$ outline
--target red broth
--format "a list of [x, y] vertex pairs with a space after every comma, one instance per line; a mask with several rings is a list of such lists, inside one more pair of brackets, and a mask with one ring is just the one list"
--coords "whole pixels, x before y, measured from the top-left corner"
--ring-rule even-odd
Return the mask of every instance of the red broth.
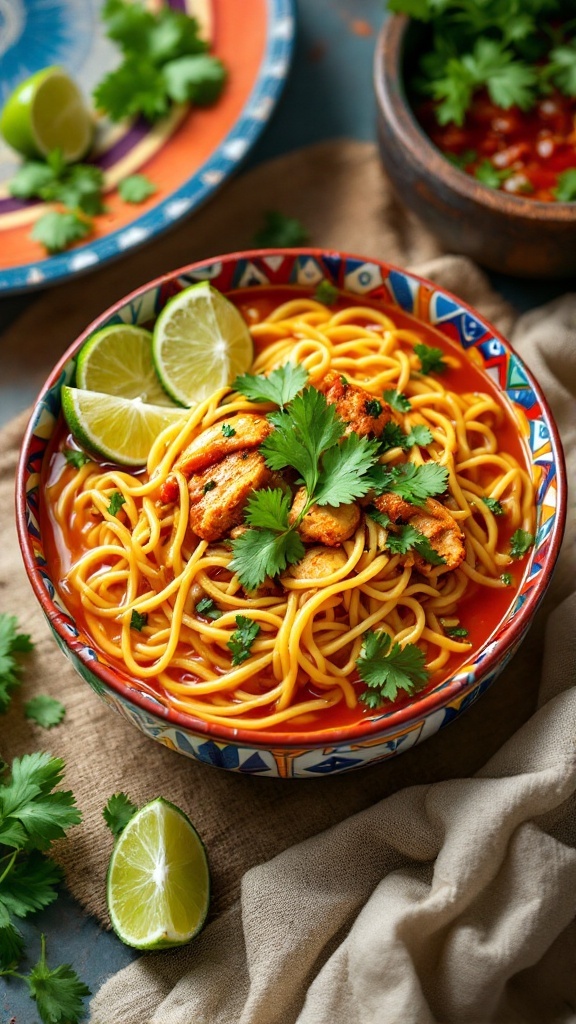
[[[499, 394], [493, 382], [480, 371], [462, 350], [434, 328], [397, 309], [378, 302], [352, 296], [340, 296], [334, 308], [338, 309], [360, 304], [379, 308], [389, 315], [397, 325], [417, 331], [424, 343], [443, 349], [448, 354], [457, 356], [462, 364], [458, 370], [450, 369], [441, 377], [448, 389], [461, 392], [488, 392], [503, 406], [504, 418], [498, 429], [500, 448], [512, 455], [522, 467], [528, 469], [527, 455], [519, 435], [518, 426], [508, 408], [499, 401]], [[65, 422], [61, 419], [50, 442], [44, 466], [40, 510], [41, 530], [45, 554], [51, 577], [78, 627], [90, 637], [79, 596], [68, 587], [65, 577], [70, 566], [83, 552], [80, 536], [76, 535], [76, 543], [67, 548], [46, 496], [46, 489], [66, 474], [66, 479], [71, 479], [74, 470], [65, 463], [62, 451], [72, 440]], [[459, 615], [462, 625], [469, 629], [470, 651], [452, 655], [443, 670], [431, 677], [426, 689], [430, 689], [463, 667], [496, 630], [513, 602], [523, 577], [527, 560], [527, 556], [511, 565], [512, 584], [506, 588], [485, 590], [472, 582], [466, 595], [459, 604]], [[252, 324], [265, 317], [282, 302], [310, 293], [304, 290], [288, 286], [239, 289], [229, 296], [240, 310], [248, 323]], [[374, 714], [361, 703], [354, 709], [349, 709], [342, 702], [317, 714], [313, 722], [290, 721], [282, 726], [263, 730], [262, 737], [287, 732], [305, 735], [318, 728], [325, 729], [341, 728], [355, 724]], [[131, 686], [135, 682], [142, 691], [169, 700], [159, 685], [130, 678]], [[383, 705], [383, 710], [402, 707], [410, 703], [411, 698], [405, 695], [392, 704]], [[318, 695], [311, 683], [301, 689], [302, 701]], [[128, 678], [121, 662], [115, 662], [106, 654], [103, 661], [112, 664], [124, 678]], [[502, 537], [506, 543], [512, 531], [504, 525]], [[260, 689], [267, 683], [264, 677], [258, 681]], [[110, 621], [110, 636], [114, 636], [114, 623]], [[192, 677], [180, 674], [180, 680]], [[250, 713], [255, 718], [257, 710]]]
[[423, 104], [417, 111], [422, 127], [437, 147], [467, 173], [482, 180], [482, 171], [492, 173], [497, 188], [508, 193], [548, 202], [556, 200], [555, 190], [563, 173], [576, 167], [576, 99], [556, 92], [542, 99], [529, 111], [523, 111], [516, 107], [502, 109], [491, 102], [486, 93], [482, 92], [474, 98], [462, 126], [452, 124], [438, 125], [432, 103]]

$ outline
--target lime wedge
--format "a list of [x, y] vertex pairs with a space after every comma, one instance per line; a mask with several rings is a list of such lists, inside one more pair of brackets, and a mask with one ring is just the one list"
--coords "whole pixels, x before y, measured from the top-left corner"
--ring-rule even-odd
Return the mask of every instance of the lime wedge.
[[111, 857], [107, 878], [107, 901], [112, 927], [123, 942], [138, 949], [159, 949], [188, 943], [201, 929], [207, 916], [210, 897], [210, 880], [207, 859], [203, 843], [187, 816], [178, 808], [161, 797], [140, 809], [129, 822], [118, 838]]
[[67, 162], [79, 161], [89, 150], [94, 135], [94, 122], [79, 88], [64, 70], [58, 67], [48, 67], [39, 71], [20, 84], [7, 100], [0, 118], [0, 131], [9, 145], [26, 157], [45, 157], [54, 149], [60, 149]]
[[214, 391], [231, 383], [236, 376], [249, 368], [253, 359], [253, 344], [248, 328], [237, 308], [219, 292], [206, 282], [201, 282], [184, 290], [170, 300], [158, 317], [153, 334], [153, 357], [157, 373], [164, 388], [173, 399], [183, 405], [190, 406], [208, 398]]
[[153, 443], [161, 431], [168, 426], [186, 418], [188, 412], [181, 408], [145, 404], [139, 399], [130, 399], [64, 386], [61, 392], [63, 414], [72, 433], [81, 445], [118, 464], [136, 466], [145, 464]]
[[126, 324], [115, 324], [104, 328], [88, 339], [78, 355], [76, 373], [76, 384], [80, 388], [130, 399], [140, 398], [143, 402], [154, 405], [167, 405], [174, 408], [173, 403], [162, 387], [155, 370], [152, 358], [152, 333], [140, 327]]

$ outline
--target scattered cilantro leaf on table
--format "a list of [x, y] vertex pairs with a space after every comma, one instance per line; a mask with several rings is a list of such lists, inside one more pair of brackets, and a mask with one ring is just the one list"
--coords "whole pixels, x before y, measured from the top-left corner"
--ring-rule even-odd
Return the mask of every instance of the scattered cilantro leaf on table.
[[120, 181], [118, 185], [118, 191], [122, 199], [126, 202], [132, 204], [138, 204], [143, 202], [156, 192], [156, 187], [145, 174], [133, 174]]
[[40, 694], [24, 703], [24, 714], [26, 718], [34, 721], [43, 728], [49, 729], [61, 722], [66, 712], [65, 706], [58, 700], [48, 695]]
[[227, 644], [228, 647], [232, 653], [232, 665], [236, 666], [241, 664], [250, 657], [251, 647], [259, 633], [261, 628], [259, 624], [250, 618], [239, 614], [235, 619], [237, 627]]
[[521, 558], [533, 545], [535, 539], [533, 534], [520, 528], [518, 528], [511, 537], [510, 542], [511, 546], [510, 551], [511, 558], [517, 559]]
[[11, 697], [11, 692], [20, 682], [21, 667], [14, 655], [20, 653], [27, 653], [33, 650], [34, 645], [29, 634], [19, 632], [18, 620], [15, 616], [0, 612], [0, 713], [6, 711], [9, 705]]
[[107, 825], [115, 836], [120, 834], [134, 815], [138, 809], [137, 805], [132, 802], [126, 794], [121, 791], [112, 795], [109, 799], [103, 810], [103, 816]]
[[306, 244], [309, 240], [309, 235], [307, 230], [297, 218], [289, 217], [278, 211], [271, 210], [264, 213], [264, 225], [254, 236], [253, 241], [255, 245], [263, 247], [295, 247]]
[[425, 668], [425, 655], [415, 644], [406, 644], [403, 649], [397, 641], [392, 645], [391, 639], [386, 632], [368, 630], [364, 635], [364, 643], [356, 665], [360, 679], [366, 683], [367, 689], [358, 699], [372, 709], [376, 709], [386, 700], [394, 701], [401, 689], [411, 694], [427, 682], [429, 674]]
[[79, 978], [77, 974], [69, 964], [62, 964], [54, 968], [49, 967], [46, 959], [45, 936], [41, 935], [41, 956], [39, 961], [32, 969], [28, 975], [23, 975], [13, 971], [10, 973], [24, 980], [28, 986], [30, 995], [35, 1002], [43, 1024], [76, 1024], [84, 1015], [83, 997], [90, 995], [91, 991]]

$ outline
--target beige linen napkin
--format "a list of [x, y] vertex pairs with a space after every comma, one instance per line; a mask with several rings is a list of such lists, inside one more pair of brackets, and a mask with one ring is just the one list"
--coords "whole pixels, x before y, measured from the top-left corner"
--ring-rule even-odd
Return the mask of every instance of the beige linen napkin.
[[[549, 702], [514, 736], [535, 710], [546, 613], [574, 589], [574, 533], [546, 606], [520, 651], [501, 678], [461, 719], [426, 743], [389, 762], [350, 775], [301, 783], [245, 777], [212, 770], [154, 744], [103, 706], [63, 660], [46, 628], [21, 568], [11, 517], [13, 475], [23, 418], [0, 435], [0, 611], [15, 611], [37, 641], [37, 652], [28, 659], [23, 692], [0, 725], [3, 758], [45, 747], [66, 759], [67, 780], [84, 812], [84, 821], [56, 851], [73, 894], [105, 923], [104, 876], [111, 843], [100, 812], [110, 793], [123, 788], [138, 804], [161, 794], [185, 808], [207, 843], [214, 884], [212, 921], [191, 947], [143, 958], [110, 981], [93, 1000], [94, 1024], [293, 1023], [523, 1020], [507, 1013], [511, 998], [531, 1008], [525, 1020], [568, 1020], [576, 995], [561, 971], [569, 951], [567, 926], [574, 909], [575, 838], [570, 834], [567, 801], [574, 788], [575, 711], [565, 690], [574, 680], [575, 655], [567, 648], [574, 629], [562, 628], [563, 608], [555, 612], [558, 635], [551, 640], [558, 698]], [[329, 143], [280, 159], [231, 183], [216, 201], [179, 229], [126, 261], [42, 297], [4, 337], [9, 372], [35, 364], [39, 384], [60, 352], [95, 313], [139, 283], [187, 261], [247, 245], [264, 209], [278, 208], [305, 221], [313, 244], [344, 248], [406, 265], [438, 255], [436, 245], [392, 199], [371, 144]], [[553, 401], [573, 459], [576, 425], [576, 300], [565, 300], [548, 313], [532, 314], [517, 324], [515, 338]], [[506, 332], [514, 317], [470, 262], [446, 256], [418, 268], [482, 310]], [[23, 720], [20, 702], [41, 691], [61, 697], [68, 709], [64, 724], [48, 733]], [[493, 755], [481, 778], [470, 778]], [[551, 982], [550, 963], [559, 977]]]

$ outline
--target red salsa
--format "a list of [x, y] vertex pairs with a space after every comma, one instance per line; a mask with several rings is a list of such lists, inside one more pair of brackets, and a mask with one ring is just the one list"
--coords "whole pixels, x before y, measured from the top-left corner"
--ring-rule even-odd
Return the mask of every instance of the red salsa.
[[527, 112], [515, 107], [504, 109], [495, 105], [484, 91], [475, 95], [462, 126], [451, 123], [441, 126], [436, 119], [434, 102], [421, 104], [417, 111], [419, 120], [426, 133], [445, 156], [468, 174], [492, 188], [541, 201], [576, 201], [576, 99], [556, 91], [542, 98]]

